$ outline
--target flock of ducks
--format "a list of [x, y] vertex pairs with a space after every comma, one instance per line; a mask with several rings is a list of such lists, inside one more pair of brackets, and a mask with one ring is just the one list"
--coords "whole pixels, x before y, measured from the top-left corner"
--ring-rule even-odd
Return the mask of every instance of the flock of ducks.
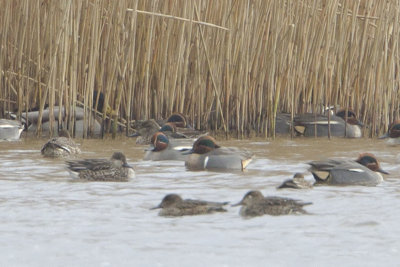
[[[181, 114], [173, 114], [161, 128], [156, 121], [152, 120], [142, 122], [136, 126], [137, 131], [133, 136], [138, 137], [137, 143], [151, 145], [145, 152], [144, 160], [175, 160], [184, 161], [186, 167], [190, 170], [216, 169], [228, 171], [233, 170], [244, 170], [252, 160], [254, 155], [249, 151], [236, 148], [219, 146], [215, 139], [206, 133], [197, 132], [187, 126], [185, 117]], [[315, 179], [315, 184], [340, 185], [352, 185], [375, 186], [384, 180], [381, 173], [388, 174], [380, 166], [378, 161], [374, 155], [369, 153], [363, 153], [356, 160], [332, 159], [309, 162], [309, 170]], [[74, 178], [89, 181], [128, 181], [136, 176], [132, 166], [128, 164], [125, 155], [121, 152], [115, 152], [110, 159], [92, 159], [70, 160], [66, 161], [67, 168]], [[312, 203], [293, 199], [273, 196], [264, 197], [260, 191], [249, 191], [242, 200], [233, 206], [241, 206], [240, 215], [244, 217], [253, 217], [267, 214], [275, 216], [290, 214], [307, 214], [303, 207]], [[159, 216], [179, 216], [205, 214], [226, 211], [225, 207], [229, 202], [213, 202], [200, 200], [182, 199], [178, 194], [167, 194], [154, 209], [161, 209]], [[316, 121], [309, 120], [310, 115], [296, 116], [294, 127], [307, 136], [310, 131], [312, 135], [316, 135], [315, 128], [320, 134], [329, 132], [324, 128], [334, 126], [329, 130], [334, 134], [342, 134], [349, 133], [353, 138], [356, 130], [348, 130], [346, 124], [361, 126], [354, 113], [350, 112], [347, 117], [347, 124], [342, 117], [343, 113], [339, 112], [331, 118], [318, 117], [320, 123], [316, 126]], [[73, 154], [78, 154], [82, 152], [69, 135], [68, 131], [61, 130], [58, 137], [51, 138], [42, 147], [41, 154], [46, 157], [67, 157]], [[303, 173], [296, 173], [293, 178], [285, 181], [276, 188], [311, 189], [313, 184], [305, 180]], [[0, 138], [5, 135], [4, 128], [9, 128], [6, 132], [19, 135], [23, 128], [19, 122], [1, 119], [0, 124]], [[396, 121], [389, 128], [388, 133], [381, 138], [389, 138], [391, 144], [399, 141], [400, 133], [400, 121]], [[191, 147], [178, 147], [179, 139], [198, 135]], [[325, 118], [334, 123], [329, 125], [325, 123]], [[287, 126], [277, 121], [277, 131], [280, 125]], [[307, 119], [301, 121], [302, 117]]]

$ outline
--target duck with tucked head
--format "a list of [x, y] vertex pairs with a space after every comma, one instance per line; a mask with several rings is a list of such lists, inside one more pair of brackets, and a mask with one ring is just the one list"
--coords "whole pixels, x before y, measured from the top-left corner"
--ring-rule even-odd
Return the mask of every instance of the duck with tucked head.
[[188, 121], [186, 117], [186, 116], [181, 113], [174, 113], [168, 117], [167, 122], [167, 123], [171, 123], [175, 125], [177, 127], [181, 128], [185, 128], [189, 127]]
[[183, 200], [179, 195], [175, 194], [169, 194], [165, 196], [160, 204], [152, 209], [162, 209], [159, 213], [160, 216], [165, 216], [170, 217], [190, 215], [195, 215], [208, 214], [216, 212], [226, 212], [223, 206], [229, 203], [227, 202], [212, 202], [200, 200], [196, 200], [188, 199]]
[[389, 125], [389, 128], [385, 135], [379, 137], [380, 139], [389, 138], [388, 139], [387, 143], [391, 145], [396, 145], [400, 144], [400, 120], [395, 120], [394, 122]]
[[74, 178], [78, 178], [83, 180], [92, 181], [127, 181], [131, 178], [135, 178], [135, 174], [133, 168], [127, 162], [125, 155], [121, 152], [115, 152], [110, 159], [88, 159], [72, 161], [67, 161], [67, 167]]
[[136, 144], [149, 144], [152, 136], [161, 129], [159, 125], [155, 120], [151, 119], [150, 120], [140, 121], [135, 121], [133, 127], [136, 131], [135, 133], [129, 136], [130, 137], [137, 137], [136, 142]]
[[159, 125], [155, 120], [152, 119], [144, 121], [139, 121], [135, 122], [134, 126], [137, 132], [129, 136], [132, 137], [137, 137], [136, 142], [138, 144], [151, 144], [151, 139], [154, 134], [158, 132], [162, 132], [170, 138], [188, 138], [184, 134], [177, 132], [177, 129], [174, 123], [165, 123], [161, 128]]
[[171, 124], [175, 126], [176, 126], [176, 132], [178, 132], [183, 135], [187, 138], [198, 138], [199, 136], [207, 134], [206, 132], [197, 130], [192, 127], [189, 123], [189, 121], [185, 115], [181, 113], [173, 113], [172, 115], [168, 117], [166, 125], [167, 124]]
[[168, 123], [163, 124], [159, 131], [163, 133], [169, 137], [172, 138], [179, 139], [184, 138], [188, 138], [187, 136], [177, 131], [177, 128], [175, 124], [170, 122], [166, 122]]
[[81, 152], [79, 148], [75, 142], [70, 138], [70, 135], [68, 131], [63, 129], [59, 131], [59, 136], [57, 137], [52, 138], [46, 142], [43, 146], [41, 150], [41, 154], [46, 157], [50, 157], [54, 158], [61, 157], [66, 157], [72, 154], [78, 154]]
[[152, 136], [151, 141], [151, 147], [145, 152], [144, 160], [151, 160], [155, 161], [166, 160], [178, 160], [185, 161], [188, 156], [183, 153], [191, 148], [183, 148], [171, 145], [167, 136], [162, 132], [157, 132]]
[[257, 190], [253, 190], [246, 193], [242, 200], [238, 203], [231, 206], [237, 206], [241, 205], [242, 207], [240, 210], [240, 215], [244, 217], [253, 217], [265, 215], [270, 215], [277, 216], [281, 215], [298, 214], [308, 214], [303, 208], [303, 206], [313, 204], [309, 202], [303, 202], [294, 199], [274, 196], [264, 197], [262, 193]]
[[241, 150], [234, 148], [222, 147], [216, 144], [216, 140], [210, 136], [202, 136], [195, 141], [193, 145], [192, 150], [185, 152], [190, 154], [185, 162], [185, 166], [190, 169], [223, 169], [244, 170], [251, 161], [253, 157], [253, 153], [246, 150]]
[[317, 115], [309, 113], [301, 114], [294, 116], [294, 126], [295, 130], [298, 135], [302, 135], [308, 137], [312, 137], [316, 136], [319, 137], [328, 136], [329, 128], [330, 126], [330, 132], [331, 136], [342, 137], [354, 138], [358, 138], [362, 136], [361, 128], [363, 125], [357, 118], [356, 114], [351, 110], [347, 110], [347, 119], [345, 109], [341, 109], [334, 115], [330, 116], [328, 121], [328, 116], [324, 115]]
[[299, 189], [308, 189], [312, 188], [312, 184], [310, 182], [306, 181], [303, 174], [301, 173], [295, 173], [295, 174], [292, 179], [288, 179], [283, 182], [279, 187], [276, 188], [281, 189], [286, 188]]
[[335, 159], [331, 159], [320, 161], [314, 161], [307, 163], [311, 166], [309, 170], [310, 170], [316, 180], [316, 184], [341, 185], [353, 185], [374, 186], [382, 182], [383, 180], [382, 174], [389, 174], [381, 168], [379, 162], [373, 154], [369, 153], [362, 153], [355, 161], [351, 160]]

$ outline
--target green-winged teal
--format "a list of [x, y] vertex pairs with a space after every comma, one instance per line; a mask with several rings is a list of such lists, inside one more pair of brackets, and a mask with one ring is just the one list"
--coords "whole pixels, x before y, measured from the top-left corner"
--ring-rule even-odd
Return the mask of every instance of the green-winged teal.
[[316, 181], [316, 184], [343, 185], [355, 185], [374, 186], [382, 182], [383, 178], [380, 173], [388, 174], [386, 171], [382, 170], [377, 159], [373, 154], [367, 153], [362, 153], [357, 160], [330, 159], [319, 161], [314, 161], [307, 163], [311, 166], [309, 170], [311, 171]]
[[185, 161], [188, 156], [183, 153], [191, 148], [185, 148], [174, 146], [169, 142], [169, 138], [162, 132], [156, 132], [151, 139], [151, 148], [147, 149], [145, 153], [144, 160], [151, 160], [155, 161], [166, 160], [176, 160]]
[[133, 168], [127, 163], [126, 158], [124, 154], [120, 152], [115, 152], [110, 159], [88, 159], [72, 161], [67, 161], [68, 168], [71, 174], [74, 178], [78, 178], [83, 180], [92, 181], [127, 181], [131, 178], [134, 178], [135, 174]]
[[[358, 138], [362, 136], [361, 130], [360, 126], [364, 126], [357, 118], [355, 114], [352, 110], [348, 110], [347, 121], [345, 121], [346, 117], [345, 116], [346, 113], [344, 109], [340, 109], [335, 115], [330, 116], [328, 121], [328, 116], [324, 115], [317, 115], [309, 113], [299, 114], [294, 117], [294, 127], [297, 134], [309, 137], [319, 136], [318, 137], [328, 136], [329, 126], [330, 124], [330, 132], [331, 136], [340, 137]], [[316, 134], [314, 133], [316, 128]]]
[[216, 212], [226, 212], [223, 206], [229, 203], [227, 202], [212, 202], [200, 200], [196, 200], [188, 199], [183, 200], [179, 195], [175, 194], [169, 194], [165, 196], [160, 204], [152, 209], [162, 209], [159, 213], [160, 216], [165, 216], [170, 217], [190, 215], [195, 215], [208, 214]]
[[132, 137], [137, 137], [136, 142], [138, 144], [151, 144], [151, 139], [154, 134], [158, 132], [162, 132], [170, 138], [176, 138], [174, 139], [183, 138], [187, 138], [185, 135], [178, 132], [176, 127], [175, 124], [171, 123], [165, 123], [161, 128], [159, 125], [155, 120], [152, 119], [144, 121], [139, 121], [135, 122], [134, 126], [137, 132], [129, 136]]
[[4, 140], [11, 141], [19, 140], [21, 134], [24, 128], [21, 122], [16, 120], [0, 119], [0, 140]]
[[242, 200], [238, 203], [232, 206], [237, 206], [242, 205], [240, 211], [240, 215], [244, 217], [253, 217], [265, 215], [270, 215], [277, 216], [281, 215], [298, 214], [304, 214], [308, 213], [303, 209], [303, 206], [313, 204], [309, 202], [302, 202], [298, 200], [287, 198], [273, 196], [265, 197], [263, 195], [260, 191], [254, 190], [246, 193]]
[[75, 142], [71, 139], [68, 131], [64, 130], [60, 130], [59, 132], [59, 136], [57, 137], [52, 138], [46, 142], [43, 146], [41, 150], [41, 154], [46, 157], [54, 157], [52, 158], [61, 157], [66, 157], [72, 154], [78, 154], [81, 152], [79, 148]]
[[[101, 136], [101, 124], [97, 121], [96, 117], [90, 114], [86, 113], [86, 119], [85, 116], [85, 110], [80, 107], [75, 107], [74, 115], [75, 115], [74, 131], [75, 137], [82, 138], [87, 132], [88, 128], [93, 136]], [[22, 118], [29, 126], [27, 131], [32, 133], [38, 130], [39, 111], [31, 111], [27, 113], [22, 113]], [[52, 131], [57, 132], [58, 128], [62, 123], [65, 119], [66, 114], [65, 107], [53, 106], [53, 115], [55, 120]], [[41, 129], [43, 134], [48, 134], [51, 129], [50, 119], [51, 115], [50, 109], [43, 109], [42, 116], [42, 122]], [[89, 116], [91, 124], [89, 128], [89, 124], [88, 126]], [[61, 117], [58, 116], [61, 114]], [[87, 128], [86, 130], [85, 125]]]
[[394, 122], [390, 124], [388, 131], [382, 136], [381, 135], [380, 139], [388, 138], [388, 139], [387, 143], [391, 145], [396, 145], [400, 144], [400, 120], [395, 120]]
[[278, 188], [279, 189], [287, 188], [298, 189], [307, 189], [312, 188], [312, 184], [304, 179], [304, 175], [301, 173], [295, 173], [295, 174], [292, 179], [288, 179], [283, 182]]
[[176, 125], [176, 127], [183, 128], [185, 128], [190, 127], [187, 119], [186, 116], [181, 113], [174, 113], [167, 118], [167, 123], [172, 123]]
[[222, 147], [216, 144], [216, 142], [214, 138], [210, 136], [202, 136], [195, 141], [192, 150], [185, 153], [190, 154], [185, 162], [185, 166], [190, 169], [229, 169], [244, 170], [251, 161], [253, 157], [253, 153], [249, 151], [245, 150], [240, 150], [236, 148]]

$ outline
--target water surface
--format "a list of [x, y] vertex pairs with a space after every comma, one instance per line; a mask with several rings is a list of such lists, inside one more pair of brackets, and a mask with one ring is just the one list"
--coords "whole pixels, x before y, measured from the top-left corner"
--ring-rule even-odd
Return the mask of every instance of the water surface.
[[[136, 171], [136, 178], [126, 183], [73, 181], [66, 170], [64, 160], [44, 159], [40, 154], [40, 149], [45, 140], [24, 139], [18, 142], [0, 142], [0, 231], [2, 239], [0, 246], [0, 262], [2, 266], [276, 266], [336, 266], [340, 264], [347, 266], [396, 266], [400, 263], [400, 231], [398, 225], [400, 218], [400, 185], [398, 173], [399, 147], [391, 147], [379, 140], [364, 139], [356, 140], [296, 139], [220, 141], [221, 145], [242, 147], [253, 151], [256, 157], [245, 172], [237, 172], [187, 171], [183, 162], [166, 161], [162, 162], [142, 161], [145, 146], [137, 146], [134, 139], [122, 138], [116, 140], [77, 140], [83, 152], [78, 158], [109, 158], [114, 151], [123, 151]], [[245, 220], [238, 215], [239, 207], [228, 207], [227, 213], [176, 218], [165, 218], [157, 216], [157, 210], [148, 210], [160, 202], [163, 196], [169, 193], [179, 193], [185, 198], [194, 198], [237, 203], [249, 189], [259, 189], [266, 195], [284, 196], [314, 202], [305, 208], [313, 215], [275, 217], [266, 216]], [[378, 157], [383, 168], [391, 173], [378, 187], [334, 187], [322, 186], [309, 190], [276, 190], [277, 185], [297, 172], [304, 172], [307, 168], [306, 162], [329, 157], [355, 159], [359, 152], [372, 152]], [[308, 173], [306, 178], [312, 180], [312, 176]]]

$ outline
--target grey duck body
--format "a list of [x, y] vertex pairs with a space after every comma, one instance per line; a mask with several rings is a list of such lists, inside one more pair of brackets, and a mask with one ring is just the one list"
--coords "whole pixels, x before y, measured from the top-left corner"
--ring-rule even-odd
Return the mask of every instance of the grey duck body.
[[206, 169], [215, 169], [226, 170], [230, 169], [235, 170], [244, 170], [251, 161], [254, 155], [252, 152], [232, 147], [221, 147], [217, 145], [215, 139], [210, 136], [202, 136], [194, 142], [192, 150], [187, 152], [191, 155], [189, 155], [185, 162], [185, 166], [189, 169], [197, 170]]
[[294, 117], [294, 127], [296, 132], [301, 135], [308, 137], [323, 137], [328, 136], [329, 128], [330, 126], [330, 132], [331, 136], [342, 137], [354, 138], [358, 138], [362, 136], [361, 128], [362, 124], [356, 117], [355, 113], [349, 109], [348, 113], [347, 124], [345, 118], [345, 110], [340, 110], [334, 115], [332, 114], [328, 119], [328, 115], [313, 114], [309, 113], [299, 114]]
[[0, 140], [14, 141], [19, 140], [21, 134], [24, 128], [21, 122], [16, 120], [0, 119]]
[[375, 156], [369, 153], [362, 153], [356, 161], [351, 160], [333, 159], [329, 159], [321, 161], [314, 161], [307, 163], [311, 166], [309, 170], [311, 171], [316, 181], [316, 184], [339, 185], [353, 185], [374, 186], [382, 182], [383, 180], [381, 173], [387, 174], [387, 172], [381, 169], [379, 164]]

